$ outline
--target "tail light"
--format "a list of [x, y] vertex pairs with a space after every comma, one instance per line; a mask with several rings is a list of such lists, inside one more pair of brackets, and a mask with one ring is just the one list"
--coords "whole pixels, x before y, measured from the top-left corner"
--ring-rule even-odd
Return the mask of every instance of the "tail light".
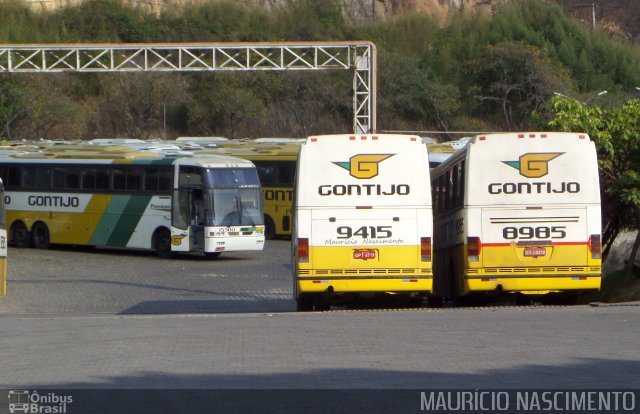
[[298, 261], [301, 263], [308, 263], [309, 261], [309, 247], [308, 238], [298, 238], [298, 244], [297, 251]]
[[601, 259], [601, 235], [597, 234], [598, 235], [590, 235], [588, 243], [589, 249], [590, 250], [592, 259]]
[[431, 260], [431, 237], [421, 237], [421, 261], [426, 262], [430, 262]]
[[481, 248], [480, 238], [476, 237], [467, 237], [467, 258], [468, 262], [478, 262]]

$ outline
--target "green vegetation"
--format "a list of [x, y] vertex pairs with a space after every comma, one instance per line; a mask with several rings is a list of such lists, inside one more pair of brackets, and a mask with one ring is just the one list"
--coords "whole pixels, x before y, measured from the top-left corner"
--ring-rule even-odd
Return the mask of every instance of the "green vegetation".
[[620, 271], [609, 274], [603, 279], [600, 291], [583, 295], [579, 299], [580, 303], [602, 302], [609, 303], [629, 302], [640, 301], [640, 273], [635, 272], [630, 280], [626, 275], [624, 271]]
[[[587, 132], [595, 142], [598, 153], [603, 210], [603, 258], [607, 255], [611, 245], [621, 230], [640, 230], [640, 99], [631, 99], [621, 105], [603, 109], [595, 105], [587, 105], [574, 99], [556, 96], [550, 100], [551, 111], [554, 114], [548, 125], [552, 130], [579, 132]], [[630, 280], [632, 266], [640, 245], [640, 231], [639, 231], [628, 261], [626, 275]]]
[[[378, 130], [502, 130], [531, 129], [539, 125], [530, 118], [531, 111], [543, 112], [549, 98], [558, 92], [584, 100], [605, 89], [609, 94], [598, 99], [598, 104], [614, 105], [631, 97], [640, 82], [640, 46], [611, 40], [602, 33], [589, 31], [564, 16], [560, 7], [533, 0], [516, 0], [497, 9], [493, 15], [451, 13], [445, 23], [425, 15], [413, 14], [383, 22], [356, 23], [349, 20], [337, 0], [291, 0], [288, 7], [270, 9], [250, 8], [232, 0], [210, 2], [165, 10], [157, 16], [122, 1], [92, 0], [50, 12], [33, 12], [22, 1], [0, 1], [0, 43], [155, 42], [207, 42], [325, 40], [372, 40], [378, 47]], [[347, 72], [330, 74], [220, 73], [148, 75], [64, 75], [4, 76], [0, 81], [0, 124], [5, 138], [86, 138], [106, 136], [155, 137], [204, 134], [234, 136], [280, 135], [291, 136], [352, 130], [351, 79]]]

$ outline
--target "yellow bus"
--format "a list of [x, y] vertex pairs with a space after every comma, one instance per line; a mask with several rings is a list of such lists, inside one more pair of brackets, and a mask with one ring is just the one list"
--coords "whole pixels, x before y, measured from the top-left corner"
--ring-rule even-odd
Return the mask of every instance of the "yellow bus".
[[261, 190], [256, 170], [251, 162], [237, 158], [211, 155], [192, 157], [170, 157], [141, 151], [61, 150], [0, 156], [0, 176], [6, 185], [5, 201], [10, 242], [17, 247], [47, 248], [50, 243], [154, 250], [159, 257], [170, 257], [176, 252], [199, 252], [211, 258], [228, 251], [261, 250], [264, 245], [264, 230]]
[[526, 301], [542, 295], [554, 294], [543, 298], [549, 299], [560, 294], [574, 296], [577, 292], [599, 289], [601, 281], [601, 220], [598, 169], [595, 146], [587, 134], [528, 132], [482, 135], [472, 138], [467, 145], [431, 171], [435, 221], [434, 225], [435, 267], [434, 292], [438, 297], [469, 298], [478, 293], [485, 297], [490, 293], [497, 296], [509, 296]]
[[292, 246], [293, 293], [299, 311], [320, 310], [326, 309], [331, 305], [358, 299], [398, 294], [420, 299], [432, 291], [432, 260], [431, 245], [433, 224], [427, 147], [418, 136], [383, 134], [369, 135], [329, 135], [309, 137], [301, 147], [297, 167], [294, 196]]
[[7, 290], [7, 271], [6, 273], [7, 265], [7, 240], [6, 225], [5, 202], [4, 186], [0, 179], [0, 297], [6, 296]]

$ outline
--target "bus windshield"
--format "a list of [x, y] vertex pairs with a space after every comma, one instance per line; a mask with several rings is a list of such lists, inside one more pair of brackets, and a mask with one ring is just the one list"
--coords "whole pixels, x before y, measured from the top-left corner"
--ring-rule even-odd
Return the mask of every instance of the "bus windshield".
[[213, 215], [207, 214], [207, 225], [215, 226], [258, 225], [264, 225], [264, 220], [261, 211], [262, 194], [260, 188], [244, 188], [222, 189], [217, 189], [208, 190], [214, 208]]
[[233, 188], [260, 187], [260, 182], [255, 168], [212, 168], [206, 170], [205, 175], [203, 179], [205, 187], [212, 188]]

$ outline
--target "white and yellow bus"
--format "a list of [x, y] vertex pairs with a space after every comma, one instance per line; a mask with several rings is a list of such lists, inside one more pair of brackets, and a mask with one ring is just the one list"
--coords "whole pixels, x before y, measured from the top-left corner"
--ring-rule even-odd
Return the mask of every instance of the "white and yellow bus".
[[292, 247], [293, 293], [300, 311], [327, 309], [330, 304], [351, 300], [355, 297], [390, 294], [405, 294], [420, 298], [432, 290], [432, 214], [428, 156], [427, 148], [418, 136], [400, 135], [326, 135], [310, 137], [300, 148], [294, 192]]
[[159, 257], [169, 257], [175, 252], [200, 252], [212, 258], [227, 251], [261, 250], [264, 245], [264, 229], [261, 191], [256, 170], [251, 162], [236, 158], [211, 155], [199, 157], [168, 157], [152, 153], [112, 151], [59, 151], [53, 152], [18, 153], [0, 158], [0, 177], [4, 181], [6, 192], [3, 199], [6, 206], [10, 242], [17, 247], [47, 248], [51, 244], [90, 245], [155, 250]]
[[0, 179], [0, 297], [6, 296], [7, 288], [7, 248], [8, 243], [6, 229], [6, 221], [5, 206], [4, 202], [5, 198], [4, 193], [4, 187], [2, 182]]
[[443, 297], [472, 297], [474, 292], [513, 293], [526, 300], [538, 295], [557, 292], [571, 293], [599, 289], [601, 280], [601, 220], [599, 178], [595, 146], [587, 134], [545, 132], [477, 135], [463, 148], [431, 172], [435, 220], [434, 228], [435, 262], [434, 296]]

